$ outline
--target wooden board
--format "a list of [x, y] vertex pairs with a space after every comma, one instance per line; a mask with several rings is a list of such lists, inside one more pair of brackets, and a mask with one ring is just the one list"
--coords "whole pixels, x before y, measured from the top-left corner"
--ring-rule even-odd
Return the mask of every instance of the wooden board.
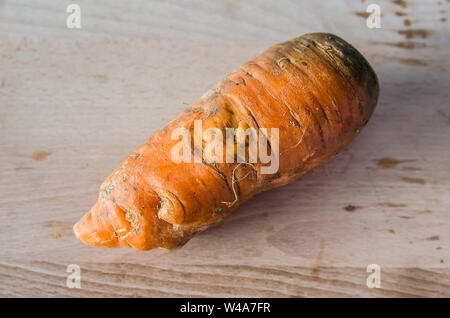
[[[0, 296], [28, 296], [100, 297], [107, 296], [356, 296], [450, 296], [450, 173], [449, 40], [448, 1], [377, 1], [381, 9], [381, 29], [368, 29], [364, 15], [368, 3], [363, 1], [102, 1], [74, 1], [81, 5], [82, 29], [69, 29], [65, 26], [67, 2], [10, 0], [0, 2], [0, 253]], [[159, 127], [192, 103], [224, 75], [272, 44], [312, 31], [332, 31], [355, 45], [371, 62], [380, 79], [381, 95], [375, 114], [361, 135], [340, 155], [295, 183], [257, 196], [220, 224], [198, 235], [182, 248], [171, 252], [163, 251], [106, 250], [85, 246], [74, 237], [71, 227], [95, 202], [99, 185], [121, 161]], [[381, 289], [369, 289], [366, 284], [368, 264], [379, 264], [381, 268]], [[81, 267], [81, 289], [66, 288], [67, 267], [71, 263]]]

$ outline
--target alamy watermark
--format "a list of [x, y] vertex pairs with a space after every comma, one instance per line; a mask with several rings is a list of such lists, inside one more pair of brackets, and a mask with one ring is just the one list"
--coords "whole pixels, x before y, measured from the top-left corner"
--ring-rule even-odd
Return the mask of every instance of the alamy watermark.
[[222, 129], [218, 128], [209, 128], [203, 132], [202, 120], [194, 120], [193, 140], [189, 129], [182, 127], [178, 127], [172, 131], [171, 139], [180, 141], [173, 146], [171, 150], [171, 157], [173, 162], [178, 163], [200, 163], [204, 162], [213, 164], [220, 163], [243, 163], [250, 164], [261, 163], [260, 174], [272, 174], [277, 172], [279, 167], [279, 132], [278, 128], [260, 128], [257, 130], [251, 127], [244, 130], [242, 127], [235, 128], [225, 128], [225, 136]]
[[376, 264], [370, 264], [369, 266], [368, 264], [366, 271], [371, 274], [367, 277], [366, 284], [368, 288], [381, 288], [381, 269], [380, 265]]
[[70, 264], [67, 266], [66, 273], [70, 273], [67, 278], [66, 282], [66, 286], [69, 288], [81, 288], [81, 270], [78, 264]]
[[367, 16], [366, 23], [367, 27], [371, 29], [376, 28], [381, 28], [381, 10], [379, 5], [377, 4], [369, 4], [367, 7], [366, 12], [370, 14]]
[[68, 13], [70, 13], [66, 19], [66, 24], [67, 28], [72, 29], [80, 29], [81, 27], [81, 9], [79, 5], [77, 4], [72, 3], [67, 6], [66, 11]]

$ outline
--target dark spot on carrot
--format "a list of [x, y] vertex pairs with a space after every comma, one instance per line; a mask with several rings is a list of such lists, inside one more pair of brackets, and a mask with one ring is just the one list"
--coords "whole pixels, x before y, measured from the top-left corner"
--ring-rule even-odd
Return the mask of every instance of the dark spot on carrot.
[[223, 216], [225, 212], [226, 211], [222, 208], [220, 207], [216, 209], [213, 212], [213, 216]]
[[114, 188], [114, 185], [111, 183], [109, 183], [101, 190], [102, 196], [105, 199], [109, 199], [110, 195], [112, 192]]
[[273, 175], [273, 176], [270, 180], [271, 182], [275, 181], [281, 177], [281, 173], [279, 172], [277, 172], [277, 173]]
[[132, 157], [134, 159], [138, 159], [141, 155], [142, 154], [134, 152], [129, 156]]

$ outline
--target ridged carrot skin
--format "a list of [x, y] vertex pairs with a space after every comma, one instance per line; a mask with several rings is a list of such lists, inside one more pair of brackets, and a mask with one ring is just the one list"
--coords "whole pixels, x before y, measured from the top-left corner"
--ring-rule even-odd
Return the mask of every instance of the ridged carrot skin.
[[[121, 164], [101, 185], [97, 203], [74, 227], [75, 234], [86, 244], [103, 247], [133, 247], [139, 250], [146, 250], [158, 247], [170, 249], [185, 243], [196, 233], [202, 231], [227, 216], [243, 202], [260, 192], [292, 182], [340, 151], [356, 136], [368, 121], [377, 103], [379, 88], [377, 76], [363, 56], [349, 44], [333, 34], [321, 33], [311, 33], [273, 46], [227, 76], [189, 108], [156, 132]], [[172, 131], [178, 127], [185, 127], [193, 136], [194, 120], [202, 120], [203, 130], [210, 128], [279, 128], [279, 169], [275, 174], [261, 174], [262, 163], [247, 164], [231, 163], [213, 163], [206, 161], [199, 163], [175, 163], [171, 157], [171, 150], [180, 140], [172, 140]]]

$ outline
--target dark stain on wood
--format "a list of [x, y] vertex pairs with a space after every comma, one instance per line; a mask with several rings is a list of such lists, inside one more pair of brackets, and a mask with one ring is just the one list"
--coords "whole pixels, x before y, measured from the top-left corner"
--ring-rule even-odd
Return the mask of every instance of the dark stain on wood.
[[403, 167], [402, 170], [415, 171], [422, 171], [422, 169], [417, 167], [407, 166], [408, 167]]
[[440, 240], [440, 236], [439, 235], [436, 235], [426, 238], [426, 240], [435, 241]]
[[417, 184], [423, 185], [426, 184], [426, 180], [425, 180], [422, 178], [405, 177], [402, 177], [401, 179], [406, 182]]
[[52, 234], [55, 239], [57, 239], [64, 235], [65, 236], [72, 235], [72, 231], [73, 225], [72, 223], [55, 221], [50, 221], [52, 222], [45, 222], [44, 226], [51, 229], [52, 230]]
[[413, 162], [417, 160], [413, 159], [403, 159], [401, 160], [390, 157], [384, 157], [376, 160], [378, 167], [385, 169], [395, 168], [397, 165], [402, 163], [409, 162]]
[[382, 44], [386, 45], [400, 48], [405, 49], [409, 49], [422, 48], [427, 46], [426, 43], [421, 42], [409, 41], [401, 41], [397, 42], [382, 42]]
[[319, 252], [312, 269], [312, 277], [313, 275], [316, 279], [319, 275], [321, 267], [323, 267], [323, 256], [325, 245], [324, 241], [322, 239], [320, 242]]
[[388, 202], [384, 202], [382, 203], [378, 203], [378, 205], [390, 207], [393, 208], [406, 207], [409, 205], [401, 203], [399, 204]]
[[351, 205], [348, 205], [342, 208], [346, 211], [349, 212], [354, 212], [359, 209], [363, 207], [359, 206], [357, 206], [353, 205], [349, 204]]
[[91, 76], [99, 83], [107, 83], [109, 79], [108, 78], [106, 75], [102, 74], [95, 74]]
[[397, 5], [402, 7], [403, 8], [407, 8], [408, 6], [408, 4], [406, 0], [391, 0], [391, 2]]
[[429, 65], [423, 60], [414, 58], [409, 58], [393, 57], [392, 59], [403, 64], [411, 65], [416, 66], [425, 66]]
[[411, 20], [409, 19], [404, 19], [403, 24], [406, 26], [411, 26], [412, 24]]
[[404, 36], [408, 39], [416, 38], [417, 37], [424, 38], [424, 39], [431, 35], [432, 33], [432, 31], [424, 29], [410, 29], [408, 30], [398, 30], [397, 33]]
[[450, 126], [450, 115], [448, 115], [444, 112], [446, 111], [440, 110], [438, 110], [437, 113], [445, 119], [448, 125], [449, 124]]
[[51, 156], [51, 152], [45, 151], [37, 151], [33, 153], [31, 157], [34, 160], [38, 161], [45, 160], [50, 154]]
[[369, 12], [359, 11], [355, 11], [352, 13], [356, 16], [358, 16], [366, 19], [367, 18], [369, 17], [371, 13]]
[[387, 231], [393, 234], [396, 234], [395, 230], [393, 229], [390, 229]]
[[408, 14], [409, 13], [398, 11], [397, 11], [394, 13], [398, 16], [407, 16]]

